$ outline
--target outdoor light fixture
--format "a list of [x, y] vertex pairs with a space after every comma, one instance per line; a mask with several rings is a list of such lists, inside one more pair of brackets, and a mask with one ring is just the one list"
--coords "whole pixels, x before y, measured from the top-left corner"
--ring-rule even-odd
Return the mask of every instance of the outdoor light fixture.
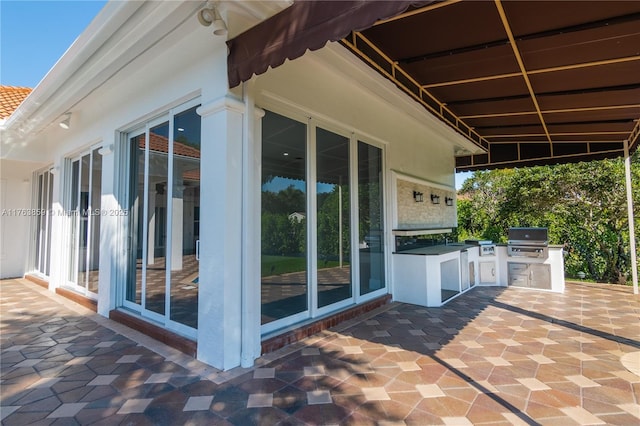
[[198, 12], [198, 19], [201, 25], [205, 26], [209, 26], [213, 24], [213, 34], [217, 36], [223, 36], [227, 35], [228, 30], [226, 24], [222, 18], [216, 6], [214, 5], [208, 5]]
[[439, 195], [431, 194], [431, 200], [433, 204], [439, 204], [440, 202], [440, 197]]
[[63, 115], [63, 119], [59, 122], [59, 126], [64, 129], [68, 129], [70, 128], [70, 124], [71, 114], [72, 113], [68, 112]]
[[453, 206], [453, 198], [449, 197], [446, 197], [445, 195], [445, 204], [448, 206]]
[[423, 193], [415, 191], [413, 191], [413, 197], [415, 202], [423, 202]]

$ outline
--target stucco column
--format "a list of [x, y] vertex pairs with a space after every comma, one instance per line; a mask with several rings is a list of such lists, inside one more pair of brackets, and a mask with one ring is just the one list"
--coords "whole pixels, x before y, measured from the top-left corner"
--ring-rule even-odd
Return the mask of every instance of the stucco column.
[[183, 268], [183, 251], [184, 205], [184, 188], [182, 176], [176, 179], [176, 172], [181, 176], [182, 171], [179, 169], [174, 172], [174, 181], [172, 201], [171, 200], [172, 215], [171, 234], [172, 232], [171, 255], [171, 271], [181, 271]]
[[148, 212], [147, 227], [148, 231], [147, 240], [147, 265], [155, 265], [155, 245], [156, 223], [156, 205], [157, 191], [151, 189], [156, 187], [154, 185], [149, 185], [148, 198]]
[[198, 359], [219, 369], [226, 370], [240, 365], [241, 351], [241, 328], [242, 232], [242, 170], [243, 122], [244, 104], [233, 98], [225, 96], [200, 107], [197, 112], [202, 116], [201, 170], [201, 198], [198, 333]]
[[262, 118], [265, 114], [264, 110], [256, 107], [252, 94], [252, 82], [244, 83], [244, 99], [247, 110], [244, 116], [243, 129], [243, 167], [245, 171], [243, 175], [243, 199], [242, 218], [243, 222], [242, 251], [242, 338], [241, 367], [250, 367], [261, 354], [261, 321], [260, 317], [261, 303], [261, 273], [260, 269], [261, 249], [261, 174], [262, 160], [261, 156], [262, 136]]
[[115, 157], [113, 144], [105, 143], [102, 148], [98, 151], [102, 157], [101, 202], [100, 201], [102, 211], [108, 213], [100, 215], [99, 256], [99, 271], [97, 313], [108, 318], [109, 311], [115, 308], [116, 304], [116, 285], [112, 285], [112, 263], [117, 250], [113, 242], [113, 236], [117, 234], [116, 230], [120, 220], [127, 219], [127, 216], [120, 216], [112, 213], [120, 212], [115, 196], [114, 177]]

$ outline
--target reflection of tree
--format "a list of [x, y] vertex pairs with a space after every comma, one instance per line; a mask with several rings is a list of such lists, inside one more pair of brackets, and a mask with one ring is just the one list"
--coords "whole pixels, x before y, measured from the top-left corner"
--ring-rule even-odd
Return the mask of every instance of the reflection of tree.
[[[631, 274], [631, 252], [630, 254], [626, 193], [624, 182], [624, 165], [621, 159], [572, 164], [476, 172], [464, 184], [459, 192], [458, 211], [458, 234], [460, 239], [473, 238], [491, 239], [495, 241], [504, 241], [510, 226], [537, 226], [548, 227], [550, 243], [565, 245], [565, 271], [570, 276], [575, 276], [580, 271], [586, 272], [590, 278], [604, 282], [624, 282]], [[640, 193], [640, 154], [636, 153], [632, 158], [631, 165], [633, 197], [638, 200]], [[635, 202], [637, 218], [639, 204]]]
[[[306, 193], [291, 185], [285, 189], [277, 192], [262, 191], [262, 254], [291, 255], [306, 252], [306, 219], [299, 220], [290, 218], [291, 214], [297, 212], [302, 214], [306, 213]], [[340, 253], [340, 240], [341, 238], [343, 258], [348, 261], [351, 249], [350, 234], [350, 202], [349, 186], [334, 185], [332, 192], [319, 193], [317, 197], [317, 228], [318, 242], [317, 247], [319, 258], [327, 260], [338, 260]], [[380, 229], [382, 225], [380, 183], [361, 184], [359, 188], [359, 241], [364, 241], [366, 236]], [[342, 235], [340, 236], [340, 220], [342, 220]], [[340, 215], [340, 193], [342, 198]]]
[[[348, 185], [342, 187], [335, 185], [332, 192], [318, 194], [318, 213], [317, 218], [318, 240], [318, 254], [321, 259], [330, 260], [334, 260], [338, 259], [340, 252], [340, 238], [342, 238], [342, 253], [345, 260], [349, 261], [350, 245], [350, 217], [349, 196]], [[340, 229], [339, 222], [341, 217], [342, 221], [342, 235], [340, 236]], [[341, 212], [340, 211], [340, 193], [342, 197]]]
[[285, 189], [277, 192], [267, 191], [262, 191], [262, 254], [293, 255], [306, 252], [306, 220], [289, 219], [289, 215], [295, 212], [306, 212], [306, 194], [302, 191], [291, 185]]
[[372, 182], [359, 185], [359, 241], [363, 241], [365, 236], [369, 234], [371, 230], [377, 230], [381, 229], [382, 221], [381, 214], [382, 210], [381, 201], [382, 203], [380, 183], [375, 182]]
[[306, 219], [299, 220], [291, 219], [285, 214], [269, 213], [262, 213], [262, 253], [273, 255], [294, 255], [306, 252]]
[[277, 192], [267, 191], [262, 191], [262, 211], [270, 213], [279, 213], [287, 215], [296, 212], [306, 212], [306, 194], [292, 185], [290, 185], [285, 189]]

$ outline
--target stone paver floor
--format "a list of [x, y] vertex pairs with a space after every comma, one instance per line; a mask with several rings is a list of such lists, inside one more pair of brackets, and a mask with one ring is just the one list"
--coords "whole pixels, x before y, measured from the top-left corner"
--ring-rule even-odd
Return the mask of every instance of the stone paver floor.
[[241, 425], [351, 424], [355, 425], [502, 424], [586, 425], [603, 424], [636, 425], [640, 423], [640, 377], [626, 369], [620, 358], [637, 359], [632, 353], [640, 351], [640, 300], [626, 287], [569, 283], [564, 294], [512, 288], [474, 288], [439, 309], [392, 303], [360, 319], [348, 322], [259, 359], [256, 368], [221, 373], [181, 356], [143, 336], [126, 332], [110, 321], [84, 311], [65, 300], [23, 280], [0, 281], [1, 302], [0, 321], [1, 340], [0, 415], [3, 425], [70, 425], [77, 424], [136, 425], [228, 424]]

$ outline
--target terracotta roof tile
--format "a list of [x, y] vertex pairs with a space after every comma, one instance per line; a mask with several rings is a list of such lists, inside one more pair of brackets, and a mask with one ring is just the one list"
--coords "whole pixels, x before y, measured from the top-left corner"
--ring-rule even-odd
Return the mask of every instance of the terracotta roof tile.
[[0, 119], [8, 118], [29, 94], [32, 90], [31, 88], [0, 85]]

